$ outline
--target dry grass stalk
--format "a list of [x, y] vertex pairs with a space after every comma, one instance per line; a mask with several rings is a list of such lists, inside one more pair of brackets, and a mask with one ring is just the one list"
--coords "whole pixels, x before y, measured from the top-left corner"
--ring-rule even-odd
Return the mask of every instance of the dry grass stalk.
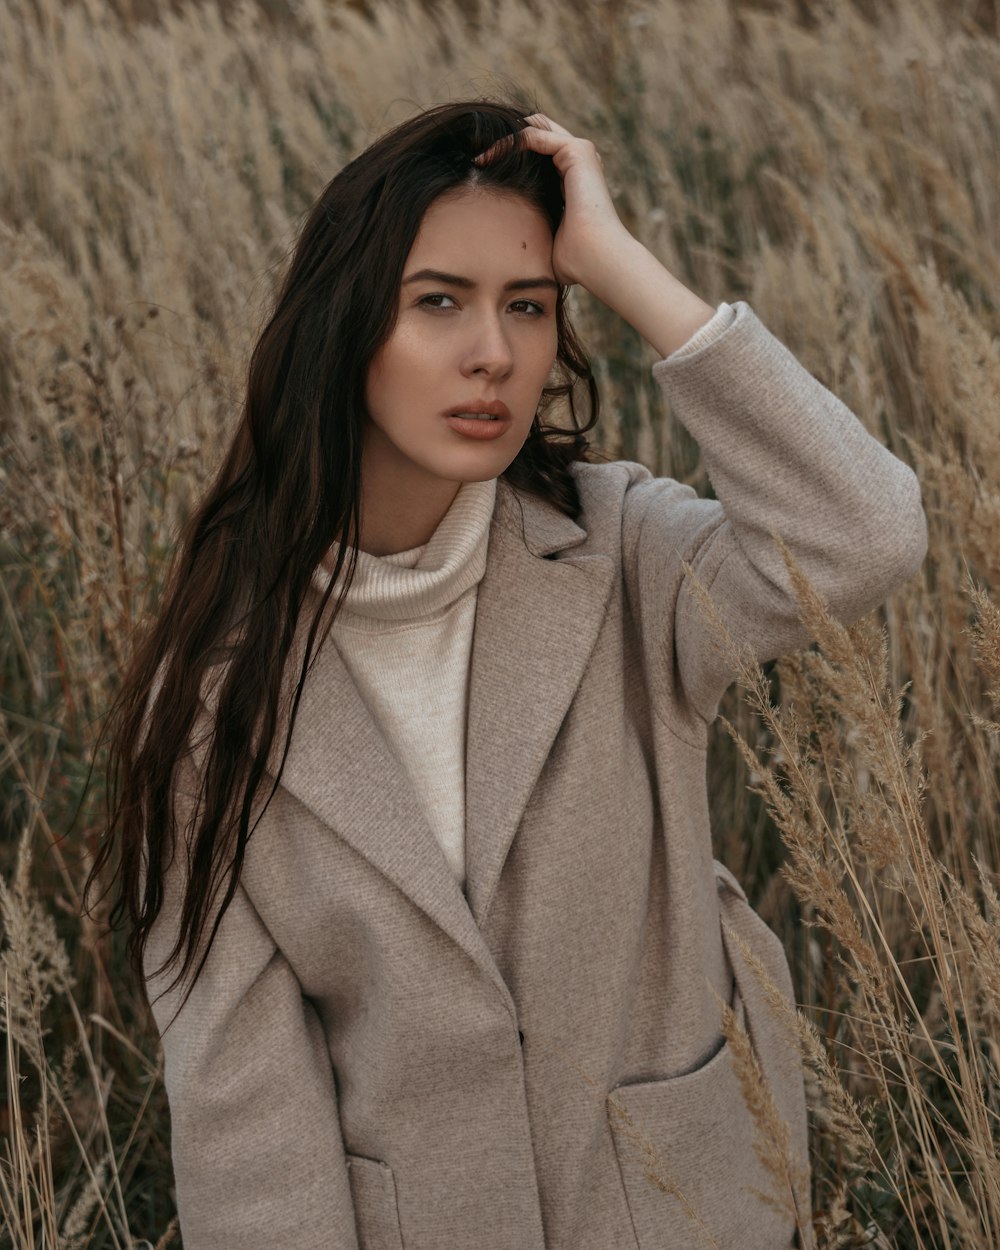
[[[920, 1160], [919, 1185], [893, 1167], [886, 1178], [900, 1188], [908, 1217], [916, 1227], [935, 1223], [970, 1238], [997, 1221], [996, 1113], [997, 1066], [982, 1059], [981, 1043], [990, 1037], [999, 953], [996, 929], [983, 915], [971, 891], [933, 853], [921, 810], [927, 787], [917, 743], [907, 744], [899, 725], [903, 694], [889, 689], [886, 635], [864, 619], [847, 628], [833, 619], [777, 535], [804, 622], [821, 649], [778, 663], [786, 706], [774, 707], [762, 670], [726, 634], [690, 567], [693, 588], [731, 661], [739, 667], [747, 698], [781, 749], [781, 776], [766, 767], [728, 721], [723, 718], [781, 833], [789, 855], [782, 872], [801, 901], [836, 941], [837, 958], [849, 979], [852, 1030], [860, 1036], [854, 1052], [863, 1057], [889, 1115], [892, 1150]], [[899, 899], [908, 930], [922, 945], [923, 974], [933, 973], [930, 993], [921, 1006], [908, 968], [890, 942], [893, 899]], [[831, 732], [837, 718], [843, 733]]]
[[692, 1236], [696, 1237], [698, 1245], [711, 1250], [723, 1250], [695, 1206], [679, 1184], [674, 1174], [657, 1150], [647, 1131], [640, 1125], [618, 1098], [610, 1094], [607, 1099], [608, 1112], [618, 1124], [623, 1135], [632, 1148], [643, 1170], [643, 1175], [660, 1192], [673, 1198], [681, 1205], [690, 1223]]
[[[131, 1246], [118, 1160], [105, 1108], [114, 1074], [100, 1071], [74, 997], [68, 952], [56, 933], [53, 919], [30, 887], [31, 841], [26, 829], [19, 844], [16, 868], [10, 886], [0, 876], [0, 922], [8, 944], [0, 954], [4, 983], [0, 1020], [5, 1038], [6, 1086], [11, 1115], [4, 1160], [0, 1161], [0, 1209], [5, 1227], [11, 1230], [12, 1250], [39, 1247], [54, 1250], [90, 1244], [98, 1217], [103, 1221], [111, 1246]], [[65, 1217], [60, 1214], [64, 1201], [54, 1180], [52, 1131], [56, 1112], [60, 1118], [61, 1136], [71, 1138], [87, 1180]], [[75, 1023], [76, 1039], [64, 1049], [61, 1066], [54, 1066], [47, 1053], [43, 1014], [50, 1005], [67, 1012]], [[22, 1058], [27, 1059], [31, 1077], [39, 1087], [39, 1108], [32, 1125], [26, 1124], [21, 1115], [20, 1086], [30, 1075], [22, 1071]], [[82, 1053], [94, 1096], [88, 1101], [73, 1078], [73, 1065]], [[97, 1159], [93, 1159], [94, 1140], [101, 1136], [104, 1147]], [[87, 1121], [82, 1133], [78, 1123], [81, 1108]], [[108, 1205], [113, 1195], [117, 1211]]]
[[728, 1043], [742, 1096], [755, 1124], [754, 1152], [771, 1182], [771, 1191], [751, 1190], [762, 1202], [780, 1211], [795, 1223], [800, 1235], [805, 1236], [807, 1231], [796, 1198], [797, 1191], [803, 1180], [808, 1179], [803, 1170], [795, 1164], [791, 1149], [790, 1128], [781, 1116], [748, 1034], [738, 1021], [736, 1013], [729, 1004], [722, 1004], [722, 1033]]

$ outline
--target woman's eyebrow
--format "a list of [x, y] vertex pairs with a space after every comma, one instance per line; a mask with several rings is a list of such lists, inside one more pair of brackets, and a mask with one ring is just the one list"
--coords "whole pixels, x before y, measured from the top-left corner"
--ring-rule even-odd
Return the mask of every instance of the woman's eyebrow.
[[[403, 279], [403, 285], [422, 280], [431, 280], [467, 289], [474, 289], [477, 284], [469, 278], [440, 271], [424, 268]], [[549, 288], [555, 291], [559, 291], [559, 284], [552, 277], [542, 276], [531, 278], [515, 279], [504, 284], [503, 291], [510, 291], [543, 288]]]

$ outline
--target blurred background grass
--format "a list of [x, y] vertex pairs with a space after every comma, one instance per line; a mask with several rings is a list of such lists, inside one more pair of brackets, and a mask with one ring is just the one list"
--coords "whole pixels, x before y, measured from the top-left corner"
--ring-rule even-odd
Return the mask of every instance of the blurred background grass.
[[[0, 1110], [2, 1246], [180, 1245], [173, 1217], [168, 1122], [155, 1030], [123, 967], [123, 939], [80, 915], [80, 890], [101, 832], [100, 762], [84, 797], [98, 732], [138, 621], [152, 608], [178, 523], [211, 475], [238, 414], [243, 373], [301, 215], [332, 174], [391, 124], [434, 102], [522, 87], [533, 105], [596, 142], [626, 226], [709, 303], [746, 299], [773, 332], [920, 476], [931, 537], [926, 566], [859, 629], [838, 661], [779, 661], [727, 693], [711, 744], [709, 788], [718, 855], [734, 869], [790, 953], [804, 1020], [820, 1044], [809, 1083], [819, 1246], [999, 1246], [1000, 803], [999, 792], [1000, 617], [991, 599], [1000, 575], [1000, 136], [1000, 6], [997, 1], [607, 0], [603, 3], [235, 2], [6, 0], [0, 59], [0, 525], [0, 805], [6, 1089]], [[660, 401], [649, 371], [654, 354], [620, 319], [578, 290], [574, 310], [603, 389], [599, 445], [711, 493], [695, 443]], [[799, 800], [797, 820], [782, 823], [763, 778]], [[867, 681], [881, 717], [876, 733], [853, 698]], [[762, 692], [777, 706], [800, 706], [805, 728], [770, 716]], [[832, 873], [832, 895], [802, 867], [811, 854]], [[868, 980], [873, 953], [890, 971], [888, 986]]]

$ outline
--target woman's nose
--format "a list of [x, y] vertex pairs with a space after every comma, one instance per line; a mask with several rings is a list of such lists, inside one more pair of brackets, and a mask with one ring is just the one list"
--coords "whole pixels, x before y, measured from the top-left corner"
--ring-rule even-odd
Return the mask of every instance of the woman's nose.
[[498, 318], [488, 318], [478, 323], [466, 354], [464, 372], [471, 374], [482, 371], [492, 376], [505, 377], [510, 373], [514, 362], [513, 350], [508, 335]]

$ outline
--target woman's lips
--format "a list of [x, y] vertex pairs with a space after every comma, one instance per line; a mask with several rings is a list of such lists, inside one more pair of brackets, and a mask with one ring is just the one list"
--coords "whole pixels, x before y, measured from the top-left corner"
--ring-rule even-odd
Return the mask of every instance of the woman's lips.
[[[466, 437], [485, 440], [498, 438], [509, 428], [512, 418], [508, 407], [500, 399], [488, 400], [477, 398], [456, 405], [443, 415], [453, 430]], [[474, 417], [468, 414], [482, 414]]]
[[485, 440], [496, 439], [503, 435], [511, 425], [511, 418], [500, 416], [494, 418], [486, 417], [464, 417], [446, 412], [445, 420], [456, 433], [469, 438]]

